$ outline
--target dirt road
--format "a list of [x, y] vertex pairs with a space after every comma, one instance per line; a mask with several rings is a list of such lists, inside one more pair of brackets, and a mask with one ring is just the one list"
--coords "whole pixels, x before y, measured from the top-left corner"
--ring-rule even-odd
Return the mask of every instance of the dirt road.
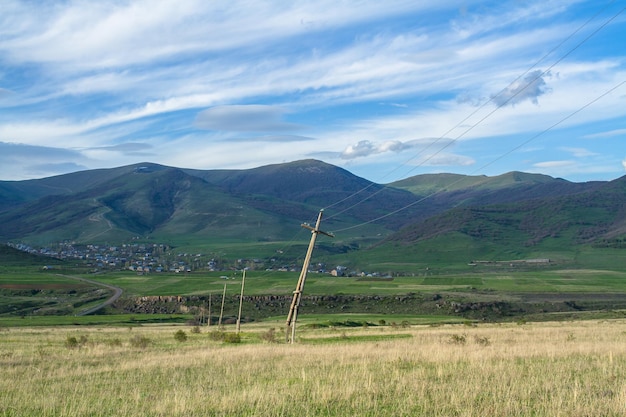
[[93, 285], [104, 287], [108, 289], [113, 290], [113, 295], [102, 303], [98, 305], [83, 311], [76, 314], [78, 316], [83, 316], [91, 314], [111, 304], [121, 297], [123, 291], [121, 288], [100, 282], [76, 276], [65, 275], [57, 274], [64, 277], [92, 284]]

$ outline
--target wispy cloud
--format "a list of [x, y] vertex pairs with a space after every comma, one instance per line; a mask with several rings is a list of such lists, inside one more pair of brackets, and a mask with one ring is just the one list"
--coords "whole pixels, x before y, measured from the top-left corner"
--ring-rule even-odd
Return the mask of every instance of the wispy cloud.
[[298, 125], [285, 122], [282, 119], [286, 111], [279, 107], [264, 105], [232, 105], [230, 106], [219, 106], [208, 109], [198, 114], [195, 121], [196, 126], [203, 129], [242, 132], [277, 132], [292, 131], [298, 129]]
[[87, 159], [78, 151], [61, 148], [41, 146], [37, 146], [0, 142], [0, 166], [11, 169], [12, 178], [17, 179], [21, 179], [54, 175], [66, 173], [88, 168], [80, 162]]
[[575, 161], [567, 160], [557, 160], [553, 161], [547, 161], [535, 163], [534, 166], [538, 168], [560, 168], [572, 166], [576, 164]]
[[[32, 3], [9, 0], [0, 3], [0, 137], [4, 141], [45, 148], [58, 145], [74, 151], [66, 160], [54, 160], [51, 165], [72, 161], [78, 166], [101, 167], [150, 159], [155, 162], [205, 168], [210, 160], [229, 167], [248, 167], [317, 155], [335, 163], [358, 165], [383, 159], [395, 164], [432, 157], [426, 163], [462, 168], [492, 153], [493, 144], [511, 146], [578, 109], [626, 77], [624, 54], [614, 41], [623, 33], [623, 23], [614, 23], [609, 33], [600, 32], [546, 74], [542, 71], [619, 9], [586, 1], [466, 2], [461, 5], [438, 1], [338, 2], [329, 0], [274, 3], [183, 1], [77, 1]], [[625, 110], [623, 94], [612, 94], [563, 123], [563, 128], [605, 122], [592, 139], [621, 135]], [[528, 66], [574, 31], [593, 13], [602, 10], [595, 22], [525, 75]], [[566, 146], [581, 159], [587, 146], [570, 139], [543, 146], [546, 152], [562, 152]], [[434, 153], [451, 140], [476, 143], [462, 156], [444, 151]], [[9, 162], [19, 160], [17, 148], [8, 148], [14, 159], [5, 159], [0, 173], [5, 179], [24, 169]], [[245, 151], [250, 142], [265, 142], [252, 156]], [[491, 97], [500, 109], [477, 107]], [[521, 161], [514, 169], [537, 168]], [[419, 143], [413, 138], [434, 138]]]
[[598, 155], [598, 153], [597, 152], [593, 152], [585, 148], [581, 148], [563, 147], [561, 149], [572, 154], [575, 157], [580, 158], [584, 158]]
[[607, 131], [583, 136], [583, 138], [594, 139], [598, 139], [610, 137], [622, 136], [626, 136], [626, 129], [615, 129]]
[[92, 151], [94, 150], [99, 151], [122, 153], [131, 155], [144, 156], [154, 155], [153, 150], [154, 146], [148, 143], [126, 142], [128, 143], [124, 143], [108, 146], [104, 146], [87, 148], [87, 150]]

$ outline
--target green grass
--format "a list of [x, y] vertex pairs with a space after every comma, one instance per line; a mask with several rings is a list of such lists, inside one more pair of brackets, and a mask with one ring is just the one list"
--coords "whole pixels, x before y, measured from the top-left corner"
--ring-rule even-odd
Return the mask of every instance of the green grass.
[[[363, 327], [365, 322], [378, 326], [383, 320], [386, 325], [400, 325], [403, 323], [407, 323], [411, 325], [428, 325], [450, 323], [460, 323], [466, 321], [459, 317], [453, 317], [445, 315], [430, 315], [402, 314], [378, 314], [356, 313], [337, 313], [335, 314], [307, 314], [298, 316], [298, 325], [311, 328], [320, 327], [354, 327], [346, 324], [358, 323]], [[285, 324], [286, 314], [285, 316], [271, 317], [263, 322], [274, 321], [278, 324]]]
[[184, 323], [192, 317], [190, 315], [176, 314], [117, 314], [115, 315], [68, 316], [36, 316], [14, 317], [8, 316], [0, 317], [0, 327], [17, 327], [32, 326], [36, 327], [59, 326], [126, 326], [130, 327], [157, 324], [179, 324]]
[[411, 338], [412, 334], [389, 334], [367, 335], [350, 335], [346, 333], [343, 333], [339, 336], [304, 338], [306, 337], [299, 338], [297, 342], [304, 344], [326, 344], [339, 343], [343, 344], [353, 342], [351, 343], [372, 342], [382, 342], [380, 341], [388, 342], [397, 339]]
[[[576, 292], [591, 291], [599, 293], [626, 292], [626, 272], [595, 270], [588, 270], [500, 271], [496, 266], [496, 270], [467, 274], [449, 274], [436, 271], [425, 271], [417, 276], [402, 276], [387, 280], [381, 280], [353, 277], [333, 277], [327, 274], [309, 273], [305, 284], [306, 295], [384, 295], [464, 289], [525, 292]], [[227, 295], [239, 294], [241, 290], [241, 273], [204, 273], [135, 275], [131, 271], [90, 276], [90, 279], [121, 287], [128, 296], [153, 295], [175, 295], [222, 294], [225, 284]], [[291, 272], [261, 272], [247, 271], [245, 290], [245, 295], [289, 295], [294, 291], [299, 274]]]
[[[465, 319], [451, 307], [451, 303], [508, 303], [503, 310], [491, 311], [489, 307], [464, 316], [468, 319], [498, 320], [515, 315], [550, 313], [567, 310], [606, 311], [626, 308], [619, 298], [626, 293], [626, 251], [618, 249], [600, 249], [581, 246], [574, 255], [564, 251], [543, 252], [536, 248], [525, 253], [507, 253], [491, 259], [499, 261], [548, 257], [552, 262], [538, 265], [506, 262], [481, 263], [471, 266], [457, 253], [457, 259], [439, 260], [441, 253], [424, 251], [409, 257], [407, 248], [399, 246], [394, 253], [393, 245], [378, 253], [390, 255], [385, 259], [372, 258], [368, 262], [389, 268], [390, 277], [333, 277], [329, 274], [309, 273], [304, 290], [305, 297], [335, 296], [318, 301], [305, 301], [302, 318], [319, 324], [329, 320], [327, 313], [368, 313], [374, 324], [383, 317], [387, 322], [408, 320], [413, 324], [427, 324], [448, 320], [455, 322]], [[73, 316], [107, 298], [111, 291], [95, 285], [62, 276], [62, 274], [78, 276], [122, 288], [124, 299], [145, 296], [187, 296], [186, 305], [194, 308], [206, 302], [209, 294], [217, 304], [226, 285], [226, 313], [231, 319], [236, 312], [236, 300], [241, 291], [241, 271], [137, 274], [131, 271], [106, 272], [97, 274], [85, 274], [83, 270], [72, 271], [66, 263], [53, 265], [54, 269], [46, 271], [39, 265], [26, 265], [20, 257], [0, 268], [0, 317], [11, 321], [6, 326], [20, 325], [19, 316], [27, 316], [27, 323], [55, 323], [54, 319], [29, 317], [35, 315]], [[264, 321], [269, 316], [287, 314], [290, 299], [299, 276], [299, 272], [247, 271], [245, 296], [282, 296], [278, 301], [244, 303], [244, 317]], [[56, 324], [101, 323], [103, 315], [90, 319], [80, 318], [67, 322], [65, 318]], [[108, 314], [134, 310], [134, 300], [118, 305], [119, 310], [107, 309]], [[392, 319], [385, 313], [405, 314], [404, 318]], [[396, 295], [409, 295], [408, 301], [398, 301]], [[117, 318], [113, 322], [130, 325], [125, 318]], [[151, 311], [178, 311], [175, 304], [164, 310]], [[342, 320], [371, 320], [352, 316]], [[452, 254], [460, 245], [448, 249]], [[213, 316], [220, 306], [214, 304]], [[277, 321], [282, 326], [284, 316]], [[400, 274], [395, 270], [412, 272]]]

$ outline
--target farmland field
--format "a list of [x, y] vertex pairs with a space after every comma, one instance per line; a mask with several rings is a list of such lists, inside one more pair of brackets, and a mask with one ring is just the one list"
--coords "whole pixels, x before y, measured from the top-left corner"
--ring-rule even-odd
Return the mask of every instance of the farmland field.
[[[273, 322], [244, 326], [239, 340], [228, 342], [216, 337], [215, 328], [182, 326], [3, 328], [0, 340], [0, 366], [4, 372], [0, 382], [0, 416], [208, 416], [347, 416], [419, 416], [623, 416], [626, 412], [626, 320], [607, 320], [599, 321], [427, 326], [300, 329], [296, 345], [282, 343], [280, 329], [272, 330]], [[232, 326], [224, 334], [234, 334]]]
[[[550, 320], [571, 318], [616, 318], [623, 317], [626, 310], [626, 272], [597, 269], [546, 268], [536, 267], [523, 270], [496, 264], [460, 274], [434, 268], [403, 276], [375, 277], [333, 277], [328, 274], [310, 273], [306, 281], [302, 310], [306, 314], [365, 314], [446, 315], [457, 320], [502, 321], [524, 318], [530, 320]], [[133, 313], [138, 322], [151, 322], [151, 317], [141, 318], [141, 313], [165, 313], [176, 316], [182, 324], [203, 306], [205, 311], [210, 298], [214, 301], [213, 315], [225, 289], [225, 312], [232, 317], [236, 312], [242, 276], [240, 271], [138, 274], [131, 271], [124, 271], [90, 274], [68, 271], [36, 271], [23, 267], [0, 275], [0, 325], [14, 325], [17, 317], [28, 317], [30, 323], [41, 325], [54, 322], [51, 318], [43, 320], [37, 316], [75, 316], [97, 305], [112, 295], [112, 287], [122, 288], [123, 294], [119, 302], [101, 312], [121, 317], [119, 324], [134, 324], [126, 318]], [[297, 272], [261, 271], [247, 271], [243, 314], [251, 320], [263, 320], [270, 316], [285, 315], [298, 277]], [[136, 299], [161, 296], [173, 297], [180, 301], [165, 308], [138, 306]], [[100, 324], [106, 319], [80, 320], [76, 319], [69, 323]], [[59, 324], [67, 324], [69, 319], [59, 319]], [[560, 313], [573, 313], [566, 317]], [[165, 317], [164, 323], [173, 321]]]
[[[347, 294], [400, 294], [419, 291], [462, 290], [474, 290], [567, 293], [592, 291], [598, 293], [626, 292], [626, 272], [602, 270], [576, 269], [525, 271], [493, 271], [459, 274], [431, 271], [411, 276], [398, 276], [388, 279], [378, 279], [354, 277], [333, 277], [328, 274], [309, 273], [306, 283], [306, 293], [312, 295]], [[138, 275], [130, 271], [92, 275], [81, 275], [92, 280], [122, 288], [127, 295], [137, 296], [154, 295], [184, 295], [221, 293], [225, 284], [229, 294], [239, 293], [241, 286], [241, 272], [198, 272], [187, 274], [177, 274], [163, 273]], [[298, 278], [298, 273], [290, 272], [249, 272], [246, 278], [246, 295], [290, 295], [294, 289]], [[51, 280], [67, 283], [72, 281], [55, 274], [40, 275], [27, 277], [28, 283], [47, 283]], [[0, 285], [20, 284], [24, 278], [0, 278]]]

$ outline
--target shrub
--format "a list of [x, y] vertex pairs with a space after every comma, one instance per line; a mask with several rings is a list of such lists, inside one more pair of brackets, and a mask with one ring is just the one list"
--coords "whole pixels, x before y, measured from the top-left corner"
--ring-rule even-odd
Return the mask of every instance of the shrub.
[[151, 339], [150, 339], [145, 336], [135, 335], [130, 339], [130, 343], [132, 347], [140, 348], [144, 348], [148, 347], [152, 343]]
[[475, 336], [474, 339], [475, 343], [482, 346], [488, 346], [490, 343], [490, 341], [488, 337], [484, 336]]
[[67, 347], [69, 349], [74, 349], [79, 347], [79, 343], [77, 338], [73, 336], [68, 336], [65, 342], [65, 347]]
[[181, 329], [180, 329], [174, 333], [174, 337], [176, 341], [180, 342], [184, 342], [187, 340], [187, 336], [185, 332]]
[[270, 343], [274, 343], [277, 341], [276, 338], [276, 333], [275, 328], [271, 328], [268, 330], [260, 334], [260, 339], [263, 341]]
[[239, 334], [237, 333], [225, 333], [224, 342], [227, 343], [239, 343], [241, 342], [241, 338]]
[[220, 330], [215, 330], [209, 333], [209, 338], [214, 341], [224, 341], [225, 337], [225, 332]]
[[70, 349], [80, 348], [84, 346], [88, 341], [88, 337], [84, 335], [81, 335], [77, 340], [77, 338], [73, 336], [69, 336], [67, 337], [65, 342], [65, 346]]
[[191, 333], [196, 334], [202, 333], [201, 332], [200, 328], [199, 326], [195, 326], [191, 329]]
[[449, 336], [448, 343], [452, 344], [461, 345], [467, 344], [466, 343], [466, 337], [464, 334], [458, 335], [460, 334], [454, 334]]

